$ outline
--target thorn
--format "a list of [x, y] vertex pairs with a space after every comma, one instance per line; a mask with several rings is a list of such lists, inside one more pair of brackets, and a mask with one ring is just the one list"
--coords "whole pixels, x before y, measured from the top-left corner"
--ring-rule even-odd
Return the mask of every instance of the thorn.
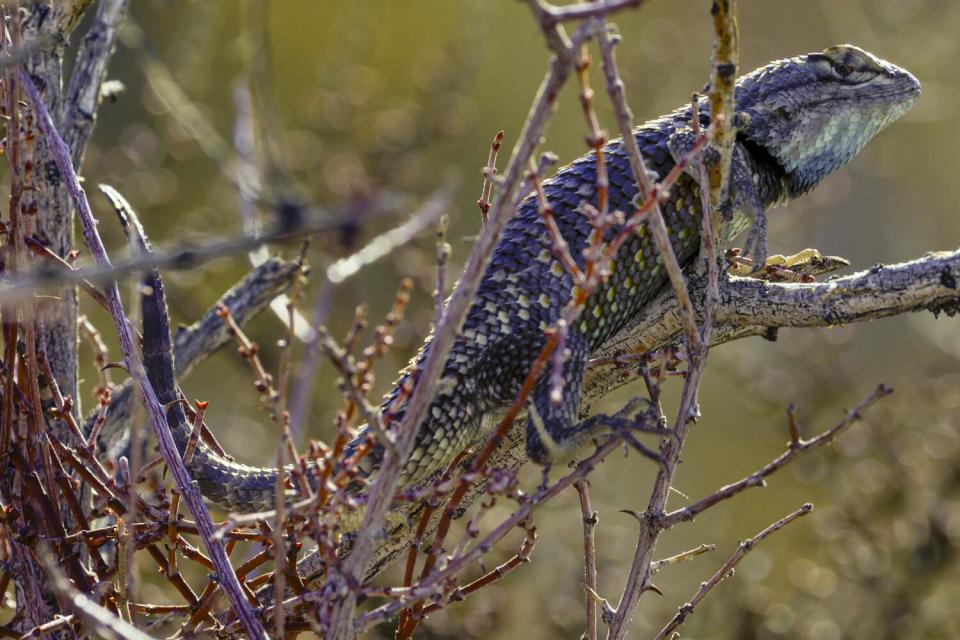
[[630, 515], [637, 519], [637, 521], [644, 525], [645, 522], [643, 514], [646, 512], [640, 513], [633, 510], [627, 509], [620, 509], [619, 511], [626, 514]]

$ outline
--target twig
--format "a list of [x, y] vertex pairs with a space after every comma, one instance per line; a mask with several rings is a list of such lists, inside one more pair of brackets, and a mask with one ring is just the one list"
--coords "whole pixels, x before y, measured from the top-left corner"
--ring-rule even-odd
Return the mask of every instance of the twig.
[[583, 527], [584, 547], [584, 579], [586, 610], [586, 631], [585, 635], [588, 640], [596, 640], [597, 636], [596, 602], [590, 592], [597, 593], [597, 571], [594, 533], [598, 520], [598, 513], [592, 509], [587, 480], [583, 480], [573, 483], [579, 497]]
[[[450, 603], [463, 600], [472, 593], [500, 579], [521, 565], [530, 562], [530, 558], [538, 537], [536, 527], [529, 525], [525, 527], [526, 536], [519, 550], [507, 561], [463, 587], [456, 589], [449, 598]], [[421, 615], [425, 616], [442, 608], [442, 603], [434, 602], [424, 607]]]
[[691, 560], [696, 557], [714, 550], [717, 547], [713, 544], [702, 544], [697, 547], [680, 553], [661, 560], [651, 562], [651, 573], [657, 573], [661, 568], [682, 562]]
[[36, 627], [19, 636], [20, 640], [29, 640], [43, 637], [65, 626], [73, 624], [75, 620], [74, 615], [64, 615], [56, 614], [53, 620]]
[[438, 326], [442, 322], [446, 296], [446, 279], [447, 265], [452, 249], [446, 238], [448, 223], [448, 216], [442, 215], [438, 222], [436, 234], [436, 252], [437, 274], [437, 283], [435, 295], [435, 307], [434, 326]]
[[354, 254], [336, 261], [325, 271], [330, 283], [338, 284], [351, 277], [364, 267], [387, 255], [399, 246], [406, 244], [428, 226], [436, 221], [450, 204], [450, 187], [440, 189], [430, 196], [408, 221], [378, 236]]
[[302, 224], [296, 228], [278, 227], [260, 236], [253, 237], [242, 235], [224, 240], [193, 246], [182, 242], [177, 248], [167, 252], [155, 251], [147, 255], [120, 260], [108, 266], [99, 265], [93, 268], [51, 272], [47, 269], [25, 275], [0, 287], [0, 301], [7, 303], [17, 302], [33, 295], [36, 291], [88, 280], [92, 283], [104, 285], [130, 273], [162, 268], [167, 269], [191, 269], [211, 260], [249, 251], [261, 246], [290, 239], [321, 234], [339, 234], [346, 228], [356, 227], [358, 219], [370, 218], [374, 211], [378, 213], [384, 203], [380, 201], [369, 203], [350, 204], [343, 208], [343, 213], [339, 215], [323, 214], [315, 212], [301, 214]]
[[746, 554], [752, 550], [767, 537], [799, 518], [811, 512], [813, 505], [808, 502], [796, 510], [765, 528], [753, 537], [740, 542], [737, 549], [711, 578], [701, 584], [698, 590], [691, 600], [679, 608], [678, 612], [674, 617], [657, 635], [655, 640], [665, 640], [692, 614], [696, 606], [725, 578], [733, 575], [734, 568]]
[[481, 195], [477, 202], [478, 207], [480, 211], [482, 225], [486, 224], [490, 207], [490, 201], [494, 182], [496, 174], [496, 161], [505, 133], [501, 130], [494, 136], [483, 173], [484, 180]]

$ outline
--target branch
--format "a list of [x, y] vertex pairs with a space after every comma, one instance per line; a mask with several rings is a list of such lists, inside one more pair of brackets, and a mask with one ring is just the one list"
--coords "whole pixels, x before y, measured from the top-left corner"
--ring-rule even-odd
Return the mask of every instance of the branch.
[[684, 508], [673, 511], [662, 516], [659, 521], [661, 528], [667, 529], [679, 523], [693, 520], [700, 513], [748, 488], [765, 486], [766, 479], [780, 469], [811, 450], [830, 443], [841, 433], [853, 424], [861, 420], [864, 412], [881, 399], [891, 394], [893, 390], [881, 384], [864, 400], [852, 410], [848, 411], [842, 420], [828, 430], [809, 440], [800, 439], [792, 415], [790, 420], [791, 430], [791, 440], [787, 450], [762, 468], [738, 481], [723, 487], [712, 494]]
[[[248, 603], [222, 544], [215, 536], [215, 530], [198, 488], [191, 478], [177, 449], [155, 391], [147, 378], [139, 355], [133, 330], [124, 312], [118, 286], [114, 283], [105, 289], [112, 316], [127, 366], [137, 381], [149, 420], [159, 442], [161, 452], [181, 494], [185, 498], [196, 521], [199, 532], [217, 572], [220, 585], [249, 636], [253, 638], [267, 638], [265, 631]], [[58, 132], [36, 87], [26, 72], [21, 71], [20, 80], [36, 114], [39, 128], [55, 161], [80, 218], [85, 242], [100, 268], [105, 270], [111, 267], [110, 261], [96, 228], [96, 222], [69, 157], [69, 150]]]
[[598, 520], [598, 513], [592, 509], [589, 493], [589, 486], [586, 480], [575, 482], [574, 486], [579, 496], [583, 526], [584, 548], [584, 582], [586, 609], [586, 630], [585, 635], [588, 640], [596, 640], [597, 636], [596, 621], [596, 605], [592, 592], [596, 594], [597, 586], [597, 574], [595, 540], [595, 530]]
[[30, 298], [38, 291], [55, 286], [77, 283], [87, 280], [94, 283], [107, 284], [125, 275], [162, 268], [169, 269], [190, 269], [214, 259], [246, 252], [271, 243], [320, 234], [348, 234], [356, 230], [358, 223], [398, 206], [389, 197], [346, 205], [337, 216], [328, 212], [302, 209], [294, 205], [286, 205], [278, 215], [282, 220], [275, 228], [261, 236], [240, 235], [223, 240], [192, 246], [187, 242], [180, 242], [175, 250], [156, 251], [112, 263], [108, 266], [99, 265], [95, 267], [70, 271], [39, 269], [0, 287], [0, 301], [9, 304]]
[[[404, 464], [411, 454], [418, 428], [433, 400], [439, 375], [476, 292], [487, 264], [508, 222], [516, 214], [523, 172], [540, 140], [560, 89], [568, 78], [576, 59], [576, 45], [586, 36], [585, 29], [579, 29], [574, 38], [575, 42], [556, 52], [510, 161], [498, 194], [492, 206], [488, 220], [468, 260], [458, 285], [451, 297], [442, 321], [437, 327], [428, 356], [420, 371], [414, 392], [405, 410], [403, 419], [397, 428], [396, 455], [386, 455], [371, 488], [363, 520], [353, 551], [343, 564], [342, 573], [349, 580], [364, 575], [376, 547], [375, 540], [383, 528], [387, 511]], [[338, 640], [352, 636], [351, 622], [356, 602], [356, 594], [351, 591], [333, 607], [330, 619], [330, 637]], [[566, 36], [555, 31], [553, 41], [566, 41]]]
[[101, 86], [107, 76], [107, 68], [115, 46], [119, 27], [126, 17], [130, 0], [102, 0], [99, 4], [94, 23], [84, 38], [77, 54], [77, 58], [70, 78], [63, 129], [63, 137], [70, 149], [72, 163], [76, 167], [80, 166], [86, 145], [95, 125], [100, 98]]
[[647, 0], [599, 0], [595, 2], [586, 2], [558, 7], [552, 6], [541, 0], [536, 0], [532, 3], [535, 8], [535, 14], [540, 24], [541, 28], [545, 30], [553, 27], [558, 23], [589, 18], [602, 17], [627, 8], [637, 8]]
[[[772, 327], [827, 327], [925, 310], [952, 316], [960, 310], [960, 250], [950, 252], [934, 252], [913, 261], [891, 265], [878, 265], [868, 270], [821, 283], [773, 283], [751, 278], [730, 277], [722, 285], [716, 315], [718, 324], [714, 344], [767, 332]], [[676, 302], [667, 292], [660, 294], [643, 313], [605, 345], [605, 352], [651, 352], [671, 343], [681, 330]], [[705, 283], [698, 280], [692, 283], [691, 296], [698, 311], [702, 308]]]
[[740, 542], [737, 549], [711, 578], [701, 584], [697, 592], [691, 600], [679, 608], [678, 612], [674, 617], [658, 634], [655, 640], [665, 640], [692, 614], [696, 606], [725, 578], [733, 575], [733, 569], [747, 553], [751, 551], [764, 539], [794, 521], [812, 511], [813, 505], [805, 502], [800, 508], [768, 526], [752, 538]]

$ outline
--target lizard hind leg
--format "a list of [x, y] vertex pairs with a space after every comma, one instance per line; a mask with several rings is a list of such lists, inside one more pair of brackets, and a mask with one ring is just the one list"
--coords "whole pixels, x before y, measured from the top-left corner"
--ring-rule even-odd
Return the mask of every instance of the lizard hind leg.
[[526, 431], [526, 451], [530, 460], [545, 466], [570, 459], [579, 450], [588, 444], [601, 442], [611, 435], [617, 435], [647, 457], [658, 461], [658, 456], [638, 441], [634, 434], [641, 432], [659, 432], [659, 428], [651, 428], [646, 419], [638, 419], [632, 416], [636, 411], [635, 403], [629, 403], [624, 410], [613, 416], [599, 415], [577, 421], [584, 377], [589, 356], [589, 349], [585, 338], [572, 332], [567, 341], [560, 393], [556, 393], [549, 369], [543, 373], [534, 390], [529, 406]]

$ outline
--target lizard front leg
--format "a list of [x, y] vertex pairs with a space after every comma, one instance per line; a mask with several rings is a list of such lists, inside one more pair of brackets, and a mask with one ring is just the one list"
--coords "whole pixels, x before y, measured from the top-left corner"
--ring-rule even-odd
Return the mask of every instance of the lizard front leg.
[[[766, 234], [767, 227], [765, 210], [754, 180], [754, 174], [746, 156], [747, 152], [741, 146], [735, 146], [730, 169], [730, 189], [729, 210], [733, 215], [730, 232], [730, 238], [744, 229], [744, 219], [751, 226], [742, 253], [752, 259], [751, 274], [755, 273], [765, 265], [767, 255]], [[691, 128], [684, 127], [677, 130], [670, 135], [667, 146], [673, 159], [678, 162], [689, 154], [698, 138]], [[696, 165], [689, 163], [684, 171], [693, 178], [702, 189], [709, 187], [700, 183], [700, 172]], [[719, 161], [719, 153], [709, 146], [704, 153], [704, 162], [711, 164]]]
[[736, 215], [744, 215], [752, 221], [748, 235], [744, 243], [743, 254], [751, 258], [753, 263], [750, 273], [754, 274], [765, 266], [768, 254], [767, 247], [767, 224], [765, 210], [754, 182], [754, 175], [749, 166], [743, 149], [736, 146], [731, 164], [730, 173], [731, 205]]

